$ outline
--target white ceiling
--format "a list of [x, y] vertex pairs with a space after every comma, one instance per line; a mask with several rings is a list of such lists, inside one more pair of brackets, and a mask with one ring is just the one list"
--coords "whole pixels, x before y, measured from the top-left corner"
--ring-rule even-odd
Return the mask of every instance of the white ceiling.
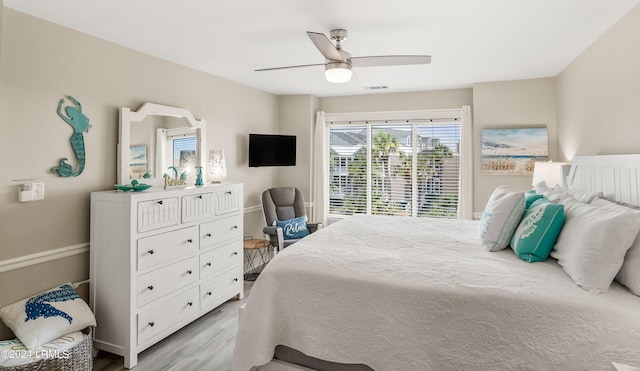
[[[98, 1], [76, 0], [3, 0], [6, 6], [136, 50], [278, 95], [295, 94], [310, 94], [318, 96], [333, 96], [372, 93], [364, 87], [385, 85], [389, 88], [381, 92], [393, 92], [470, 87], [473, 83], [555, 76], [610, 27], [640, 1], [636, 0], [314, 0], [172, 0], [120, 0]], [[306, 35], [306, 30], [328, 34], [333, 28], [346, 28], [350, 34], [342, 46], [354, 56], [397, 54], [427, 54], [433, 57], [430, 65], [354, 68], [356, 78], [345, 84], [334, 84], [324, 81], [323, 66], [263, 72], [253, 71], [258, 68], [304, 64], [323, 63], [324, 59]]]

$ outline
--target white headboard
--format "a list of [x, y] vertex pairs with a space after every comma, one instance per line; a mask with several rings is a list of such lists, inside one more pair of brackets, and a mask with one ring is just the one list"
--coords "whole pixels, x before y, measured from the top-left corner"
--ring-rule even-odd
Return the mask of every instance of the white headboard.
[[608, 155], [586, 156], [576, 156], [572, 161], [572, 165], [567, 179], [567, 183], [569, 188], [590, 193], [601, 191], [607, 197], [623, 202], [635, 205], [640, 205], [640, 154], [631, 154], [627, 155]]

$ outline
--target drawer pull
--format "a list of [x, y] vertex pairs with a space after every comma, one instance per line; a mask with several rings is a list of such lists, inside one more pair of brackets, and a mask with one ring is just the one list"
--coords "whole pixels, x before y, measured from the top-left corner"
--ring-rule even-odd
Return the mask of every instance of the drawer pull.
[[234, 229], [238, 229], [238, 227], [239, 226], [235, 225], [231, 228]]
[[204, 197], [201, 195], [197, 195], [198, 200], [199, 199], [202, 199]]
[[232, 253], [232, 256], [238, 255], [238, 252], [236, 251]]
[[154, 254], [154, 250], [152, 249], [150, 250], [148, 250], [148, 254], [153, 255]]
[[153, 285], [149, 285], [147, 288], [150, 290], [153, 290], [154, 288], [154, 286]]
[[211, 293], [213, 292], [209, 291], [205, 294], [210, 296], [213, 294]]
[[226, 194], [231, 195], [232, 193], [232, 191], [226, 191]]
[[238, 278], [234, 278], [233, 281], [233, 282], [237, 282], [238, 280]]
[[164, 201], [160, 200], [156, 202], [161, 205], [164, 203], [162, 202]]
[[187, 304], [188, 306], [192, 306], [193, 304], [193, 302], [188, 302]]
[[152, 327], [156, 324], [154, 322], [150, 322], [147, 324], [151, 327]]
[[192, 243], [194, 241], [192, 239], [188, 239], [187, 241], [188, 243]]
[[211, 265], [212, 267], [212, 263], [211, 262], [207, 262], [205, 265], [210, 267]]
[[213, 236], [210, 234], [212, 233], [208, 233], [204, 236], [209, 237]]
[[192, 270], [188, 270], [186, 273], [190, 275], [192, 274]]

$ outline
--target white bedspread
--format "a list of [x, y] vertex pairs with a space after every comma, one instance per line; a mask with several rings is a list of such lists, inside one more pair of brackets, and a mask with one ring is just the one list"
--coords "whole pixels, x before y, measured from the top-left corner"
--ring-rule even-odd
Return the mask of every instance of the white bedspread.
[[640, 299], [615, 283], [607, 293], [593, 294], [578, 287], [553, 259], [531, 264], [518, 259], [511, 249], [491, 253], [484, 250], [479, 243], [476, 221], [403, 218], [378, 216], [354, 216], [320, 230], [282, 252], [271, 261], [255, 283], [241, 318], [234, 356], [234, 370], [246, 371], [271, 360], [276, 344], [286, 345], [318, 358], [345, 363], [364, 363], [377, 370], [613, 370], [612, 361], [640, 367]]

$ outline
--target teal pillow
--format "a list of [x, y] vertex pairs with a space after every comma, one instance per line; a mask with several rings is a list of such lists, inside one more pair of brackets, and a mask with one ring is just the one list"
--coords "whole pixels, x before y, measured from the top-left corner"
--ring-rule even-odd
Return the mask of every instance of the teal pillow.
[[565, 221], [564, 206], [561, 204], [555, 204], [547, 202], [538, 201], [532, 206], [525, 213], [511, 240], [511, 247], [519, 258], [531, 263], [539, 261], [543, 261], [547, 259], [555, 243]]
[[551, 203], [551, 201], [545, 197], [541, 197], [541, 198], [535, 200], [527, 207], [530, 208], [547, 203]]
[[530, 191], [525, 193], [525, 210], [530, 208], [532, 203], [537, 200], [543, 198], [543, 194], [538, 194], [534, 191], [532, 192]]
[[302, 238], [309, 235], [309, 231], [306, 225], [306, 216], [302, 216], [290, 219], [283, 221], [276, 220], [276, 226], [283, 228], [283, 235], [285, 240]]

